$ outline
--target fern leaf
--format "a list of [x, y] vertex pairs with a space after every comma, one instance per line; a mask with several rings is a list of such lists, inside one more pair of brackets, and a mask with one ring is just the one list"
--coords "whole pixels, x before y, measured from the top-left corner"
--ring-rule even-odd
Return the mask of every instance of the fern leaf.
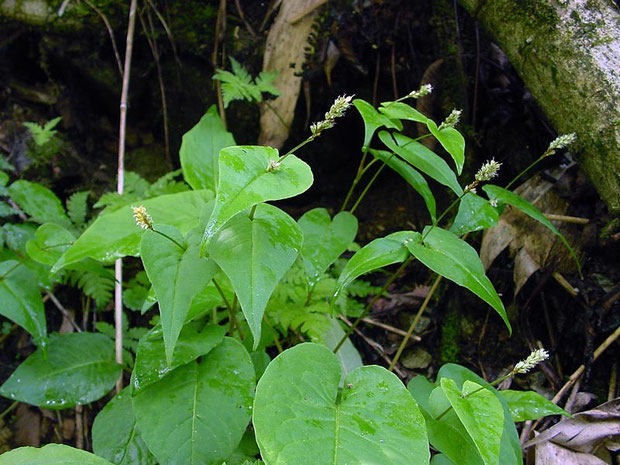
[[67, 201], [67, 212], [69, 217], [77, 228], [82, 228], [85, 224], [86, 216], [88, 207], [87, 202], [90, 191], [80, 191], [71, 195]]
[[111, 274], [107, 276], [103, 276], [97, 273], [88, 271], [79, 271], [75, 270], [68, 274], [67, 279], [68, 284], [78, 288], [86, 295], [94, 300], [97, 308], [102, 308], [111, 300], [114, 288], [114, 279]]

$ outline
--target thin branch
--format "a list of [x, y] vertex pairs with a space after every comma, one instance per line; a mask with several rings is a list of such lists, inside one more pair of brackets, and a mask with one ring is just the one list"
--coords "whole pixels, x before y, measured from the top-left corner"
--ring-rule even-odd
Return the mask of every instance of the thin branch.
[[238, 14], [240, 18], [244, 23], [248, 31], [251, 35], [252, 37], [256, 37], [256, 34], [252, 27], [246, 19], [240, 4], [239, 0], [235, 0], [235, 4], [237, 9]]
[[[117, 192], [122, 195], [124, 190], [124, 173], [125, 147], [127, 116], [127, 106], [130, 78], [131, 62], [136, 18], [137, 4], [137, 0], [131, 0], [127, 33], [122, 87], [120, 103], [119, 139], [118, 162], [118, 175]], [[116, 362], [123, 365], [123, 345], [122, 322], [123, 309], [122, 292], [122, 281], [123, 277], [122, 268], [122, 259], [117, 259], [115, 263], [115, 343]], [[116, 388], [118, 393], [122, 388], [122, 373], [117, 382]]]
[[46, 290], [46, 293], [57, 308], [77, 332], [82, 332], [82, 329], [79, 327], [70, 313], [61, 303], [52, 292]]
[[112, 27], [106, 15], [93, 4], [88, 0], [83, 0], [87, 5], [97, 13], [104, 23], [110, 37], [113, 49], [119, 72], [121, 77], [123, 76], [123, 71], [120, 56], [115, 39]]
[[170, 29], [167, 23], [155, 5], [151, 0], [147, 0], [148, 4], [152, 8], [159, 20], [167, 35], [171, 45], [173, 52], [176, 61], [179, 66], [181, 65], [180, 59], [179, 59], [174, 38]]

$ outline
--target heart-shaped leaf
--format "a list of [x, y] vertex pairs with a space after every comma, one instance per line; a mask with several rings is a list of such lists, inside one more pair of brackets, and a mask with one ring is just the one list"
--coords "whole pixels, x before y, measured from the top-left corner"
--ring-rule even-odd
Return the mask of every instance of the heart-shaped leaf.
[[0, 314], [4, 316], [20, 326], [30, 333], [38, 346], [44, 346], [47, 332], [45, 314], [41, 293], [35, 273], [19, 262], [14, 260], [9, 260], [0, 263]]
[[364, 121], [365, 131], [363, 146], [364, 149], [368, 147], [376, 130], [381, 127], [383, 127], [402, 130], [402, 123], [397, 119], [393, 119], [378, 112], [374, 107], [364, 100], [358, 99], [353, 100], [353, 104], [359, 112]]
[[279, 152], [272, 147], [252, 146], [234, 146], [220, 150], [219, 163], [220, 174], [215, 203], [211, 216], [205, 230], [203, 240], [203, 249], [210, 240], [228, 220], [237, 214], [249, 208], [262, 202], [284, 199], [295, 196], [305, 191], [312, 185], [313, 177], [310, 167], [304, 162], [292, 154], [279, 163]]
[[133, 397], [133, 405], [138, 426], [146, 443], [161, 465], [181, 464], [192, 465], [219, 465], [235, 452], [250, 420], [253, 395], [255, 387], [254, 370], [249, 355], [240, 342], [226, 337], [223, 342], [200, 361], [194, 361], [175, 369], [164, 379], [146, 387]]
[[486, 275], [484, 268], [477, 253], [471, 246], [454, 234], [438, 227], [425, 227], [423, 236], [424, 240], [422, 244], [413, 240], [407, 243], [408, 250], [422, 263], [432, 270], [448, 279], [470, 290], [494, 308], [504, 321], [511, 333], [511, 326], [508, 320], [504, 306], [495, 289]]
[[511, 413], [514, 422], [530, 420], [536, 420], [548, 415], [563, 415], [568, 417], [572, 416], [563, 409], [550, 401], [536, 392], [532, 391], [525, 391], [503, 390], [498, 393], [506, 402]]
[[350, 283], [355, 279], [365, 273], [378, 269], [391, 264], [403, 262], [409, 255], [408, 249], [406, 244], [411, 241], [420, 240], [421, 236], [418, 233], [410, 231], [400, 231], [389, 235], [383, 238], [375, 239], [355, 253], [345, 266], [340, 275], [335, 293], [335, 297]]
[[117, 465], [152, 465], [156, 463], [155, 459], [144, 442], [137, 426], [131, 399], [131, 387], [126, 387], [111, 400], [99, 413], [95, 419], [92, 428], [93, 451], [99, 456], [104, 458]]
[[401, 465], [406, 463], [427, 464], [429, 460], [429, 451], [424, 420], [414, 400], [395, 375], [378, 366], [367, 366], [356, 369], [346, 377], [343, 390], [339, 392], [340, 364], [336, 356], [326, 347], [312, 343], [304, 343], [287, 350], [274, 359], [263, 375], [257, 386], [253, 420], [258, 445], [266, 465], [286, 464], [307, 465]]
[[490, 202], [472, 193], [468, 192], [461, 199], [458, 211], [453, 224], [449, 230], [458, 236], [462, 236], [468, 232], [475, 231], [492, 227], [496, 225], [499, 217], [497, 210], [490, 205]]
[[180, 161], [185, 181], [195, 190], [204, 189], [210, 189], [215, 193], [218, 179], [218, 158], [220, 149], [235, 145], [235, 141], [231, 133], [227, 131], [217, 112], [217, 107], [213, 105], [193, 128], [184, 134], [180, 150]]
[[385, 131], [381, 131], [378, 136], [384, 144], [391, 150], [413, 166], [436, 181], [450, 188], [458, 196], [462, 195], [463, 191], [453, 171], [444, 160], [428, 148], [416, 141], [412, 139], [397, 133], [393, 135]]
[[309, 282], [311, 286], [317, 282], [324, 271], [346, 250], [356, 236], [358, 224], [356, 217], [348, 212], [340, 212], [331, 220], [328, 211], [323, 208], [316, 208], [305, 213], [298, 221], [300, 227], [303, 233], [303, 247], [301, 253]]
[[277, 284], [292, 265], [297, 257], [303, 242], [303, 235], [297, 223], [288, 215], [276, 207], [266, 204], [259, 204], [256, 209], [253, 219], [244, 214], [237, 215], [217, 234], [208, 247], [208, 252], [229, 278], [239, 299], [240, 304], [254, 338], [254, 349], [255, 351], [261, 338], [261, 322], [267, 303]]
[[146, 272], [153, 286], [159, 306], [167, 362], [170, 367], [177, 339], [183, 326], [193, 298], [201, 291], [217, 272], [217, 267], [213, 260], [200, 257], [198, 245], [188, 247], [184, 249], [180, 247], [184, 242], [182, 235], [176, 228], [168, 225], [159, 225], [156, 230], [168, 235], [168, 238], [154, 231], [147, 230], [142, 238], [140, 253]]
[[371, 149], [370, 152], [373, 156], [381, 160], [396, 172], [421, 195], [425, 202], [433, 223], [436, 223], [436, 204], [435, 199], [429, 187], [427, 182], [423, 176], [409, 164], [391, 152]]
[[[141, 238], [144, 231], [137, 226], [133, 217], [132, 208], [128, 205], [112, 212], [100, 215], [97, 219], [74, 243], [55, 264], [52, 269], [53, 273], [66, 266], [88, 257], [102, 261], [109, 262], [127, 255], [138, 256]], [[211, 191], [201, 190], [161, 196], [146, 200], [141, 203], [152, 217], [156, 226], [162, 223], [175, 226], [184, 234], [199, 224], [200, 213], [212, 196]]]
[[448, 378], [441, 378], [441, 388], [447, 399], [474, 442], [483, 460], [486, 465], [496, 465], [500, 463], [500, 449], [504, 418], [502, 405], [493, 393], [477, 384], [470, 381], [464, 381], [462, 394], [455, 382]]
[[0, 394], [12, 399], [49, 409], [61, 409], [89, 403], [102, 397], [113, 388], [122, 368], [115, 362], [114, 342], [103, 334], [83, 333], [50, 334], [46, 357], [40, 348], [26, 359], [0, 388]]
[[77, 449], [61, 444], [50, 444], [41, 448], [21, 447], [0, 455], [0, 465], [111, 465], [113, 464], [104, 459], [85, 451]]
[[136, 358], [132, 378], [132, 385], [134, 394], [165, 376], [175, 368], [190, 362], [208, 353], [215, 347], [221, 343], [227, 330], [222, 326], [212, 325], [206, 326], [202, 331], [198, 331], [193, 324], [189, 323], [185, 325], [181, 331], [176, 344], [171, 364], [167, 363], [162, 329], [158, 325], [141, 338], [137, 348]]

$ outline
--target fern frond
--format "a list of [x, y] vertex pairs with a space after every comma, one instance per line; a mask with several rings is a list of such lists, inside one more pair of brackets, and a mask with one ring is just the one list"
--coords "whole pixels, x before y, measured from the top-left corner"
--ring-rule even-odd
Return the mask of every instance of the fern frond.
[[69, 217], [75, 226], [80, 229], [85, 225], [87, 210], [88, 207], [87, 202], [90, 191], [79, 191], [71, 195], [67, 200], [67, 212]]
[[230, 57], [232, 72], [218, 69], [212, 78], [222, 82], [222, 94], [225, 107], [228, 107], [229, 103], [234, 100], [246, 100], [252, 102], [258, 102], [262, 101], [262, 96], [261, 92], [265, 92], [280, 96], [280, 92], [270, 83], [277, 77], [277, 73], [267, 72], [261, 72], [257, 78], [253, 82], [251, 76], [245, 68], [232, 57]]
[[111, 274], [106, 276], [90, 271], [73, 270], [67, 274], [66, 283], [79, 289], [86, 295], [94, 300], [97, 308], [102, 308], [111, 300], [114, 288], [114, 279]]

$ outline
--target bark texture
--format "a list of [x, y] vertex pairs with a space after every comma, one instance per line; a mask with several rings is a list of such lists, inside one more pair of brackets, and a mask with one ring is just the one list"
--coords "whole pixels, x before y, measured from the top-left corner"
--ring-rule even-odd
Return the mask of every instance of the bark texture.
[[580, 160], [603, 199], [612, 211], [620, 213], [620, 13], [612, 0], [458, 0], [473, 15], [503, 50], [559, 133], [575, 132], [578, 137]]

